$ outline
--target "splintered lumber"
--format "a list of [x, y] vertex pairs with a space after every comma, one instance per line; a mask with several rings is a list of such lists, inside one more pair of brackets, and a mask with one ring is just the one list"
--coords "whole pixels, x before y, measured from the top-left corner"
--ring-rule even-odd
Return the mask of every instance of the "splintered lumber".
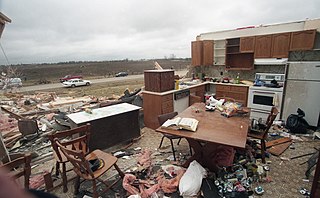
[[292, 141], [291, 140], [291, 138], [286, 137], [282, 137], [284, 138], [281, 138], [274, 140], [266, 142], [266, 146], [267, 148], [280, 144], [288, 142]]
[[25, 116], [40, 115], [54, 113], [59, 113], [59, 110], [57, 109], [49, 109], [51, 110], [36, 111], [29, 112], [23, 113], [22, 113], [19, 115]]
[[268, 152], [274, 155], [279, 156], [291, 145], [292, 141], [288, 142], [287, 142], [270, 147], [272, 148], [267, 149]]
[[157, 70], [163, 70], [163, 69], [159, 63], [155, 61], [154, 63], [156, 71]]
[[1, 108], [4, 112], [8, 113], [13, 117], [18, 120], [21, 119], [25, 118], [24, 117], [13, 112], [12, 112], [4, 107], [2, 105]]

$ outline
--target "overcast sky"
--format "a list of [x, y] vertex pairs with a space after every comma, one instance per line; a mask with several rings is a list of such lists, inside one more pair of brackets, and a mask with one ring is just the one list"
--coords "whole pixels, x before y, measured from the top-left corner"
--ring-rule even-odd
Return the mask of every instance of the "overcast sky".
[[[200, 33], [231, 29], [254, 25], [279, 23], [297, 21], [307, 19], [320, 18], [320, 0], [192, 0], [0, 0], [0, 11], [11, 19], [12, 23], [7, 24], [0, 40], [2, 46], [11, 64], [42, 63], [80, 60], [84, 61], [130, 59], [146, 59], [170, 57], [171, 53], [180, 58], [190, 57], [190, 43]], [[0, 50], [0, 65], [7, 64], [4, 54]]]

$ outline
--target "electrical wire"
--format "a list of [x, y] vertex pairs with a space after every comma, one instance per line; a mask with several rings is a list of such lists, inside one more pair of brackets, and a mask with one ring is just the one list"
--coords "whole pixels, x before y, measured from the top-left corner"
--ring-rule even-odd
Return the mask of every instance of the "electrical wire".
[[2, 46], [1, 42], [0, 41], [0, 46], [2, 51], [4, 55], [8, 65], [10, 65], [10, 63], [6, 54], [3, 47]]

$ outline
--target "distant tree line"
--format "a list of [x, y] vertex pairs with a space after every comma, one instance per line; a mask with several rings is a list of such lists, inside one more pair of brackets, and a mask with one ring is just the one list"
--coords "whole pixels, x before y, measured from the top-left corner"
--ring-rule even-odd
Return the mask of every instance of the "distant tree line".
[[[110, 62], [126, 62], [143, 61], [150, 61], [161, 60], [163, 59], [142, 59], [136, 60], [125, 58], [126, 59], [118, 60], [113, 60], [95, 61], [67, 61], [52, 63], [40, 63], [24, 64], [20, 63], [20, 64], [0, 65], [0, 67], [15, 66], [20, 66], [37, 65], [47, 65], [64, 64], [70, 64], [87, 63], [93, 63]], [[167, 57], [168, 56], [164, 56], [164, 60], [184, 60], [188, 61], [192, 59], [190, 58], [177, 58], [175, 54], [171, 54]]]

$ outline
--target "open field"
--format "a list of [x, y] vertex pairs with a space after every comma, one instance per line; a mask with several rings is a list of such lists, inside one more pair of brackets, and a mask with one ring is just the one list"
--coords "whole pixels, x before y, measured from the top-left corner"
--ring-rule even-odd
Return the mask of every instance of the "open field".
[[93, 84], [89, 86], [85, 86], [73, 88], [65, 88], [61, 86], [61, 88], [50, 89], [47, 91], [55, 91], [58, 96], [65, 97], [67, 96], [76, 97], [89, 95], [99, 97], [106, 97], [110, 99], [118, 98], [119, 95], [120, 97], [127, 88], [131, 92], [144, 86], [144, 82], [143, 79], [137, 80], [128, 80], [124, 78], [123, 79], [122, 81], [94, 84]]
[[[68, 74], [80, 74], [86, 79], [110, 78], [120, 71], [127, 71], [130, 75], [143, 74], [144, 69], [145, 70], [154, 68], [154, 61], [157, 61], [164, 69], [168, 69], [172, 68], [176, 70], [183, 70], [189, 67], [190, 63], [190, 60], [177, 60], [159, 60], [137, 61], [118, 61], [96, 62], [83, 62], [79, 63], [57, 64], [26, 65], [16, 66], [18, 74], [20, 74], [23, 81], [23, 86], [37, 85], [42, 81], [50, 81], [50, 83], [59, 83], [59, 78], [60, 78]], [[88, 95], [100, 97], [104, 96], [110, 98], [116, 97], [122, 95], [126, 88], [132, 91], [141, 88], [144, 84], [143, 78], [139, 79], [130, 79], [127, 77], [120, 77], [122, 81], [101, 83], [97, 84], [95, 83], [90, 86], [86, 86], [73, 88], [64, 88], [61, 84], [61, 88], [53, 88], [44, 91], [54, 91], [60, 96], [75, 96], [73, 97]], [[0, 71], [5, 71], [4, 67], [0, 67]], [[34, 91], [24, 93], [27, 94], [32, 94]], [[26, 77], [26, 80], [23, 78]]]
[[[188, 59], [176, 59], [172, 60], [166, 59], [159, 60], [152, 60], [130, 61], [126, 60], [120, 61], [112, 61], [90, 62], [70, 62], [66, 63], [46, 64], [27, 64], [15, 66], [12, 66], [17, 69], [17, 73], [23, 81], [24, 86], [29, 85], [33, 85], [38, 84], [41, 82], [48, 81], [52, 83], [56, 83], [60, 81], [58, 80], [66, 75], [82, 75], [86, 79], [113, 77], [117, 73], [121, 71], [126, 71], [130, 75], [139, 74], [143, 74], [143, 70], [152, 69], [154, 68], [154, 62], [157, 61], [164, 69], [168, 69], [172, 68], [178, 70], [184, 69], [191, 65], [191, 61]], [[0, 66], [0, 72], [6, 72], [6, 66]]]

